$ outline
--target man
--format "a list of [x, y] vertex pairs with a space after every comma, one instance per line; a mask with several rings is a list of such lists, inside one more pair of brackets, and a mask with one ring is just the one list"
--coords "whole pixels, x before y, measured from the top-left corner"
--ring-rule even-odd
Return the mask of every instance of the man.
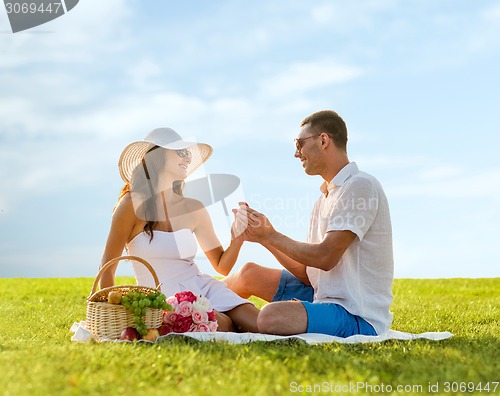
[[387, 200], [380, 183], [373, 177], [359, 170], [355, 163], [349, 161], [347, 154], [347, 128], [342, 118], [335, 111], [325, 110], [313, 114], [302, 121], [300, 133], [295, 140], [296, 148], [295, 157], [300, 160], [307, 175], [319, 175], [325, 180], [320, 188], [321, 194], [312, 211], [308, 238], [306, 243], [293, 240], [275, 230], [266, 216], [243, 204], [236, 212], [236, 223], [249, 222], [245, 232], [245, 240], [259, 243], [268, 249], [286, 270], [266, 268], [254, 263], [246, 263], [240, 271], [224, 279], [229, 287], [245, 299], [253, 295], [270, 302], [260, 312], [257, 321], [259, 332], [286, 335], [304, 333], [322, 333], [342, 337], [347, 337], [356, 334], [373, 335], [382, 334], [390, 328], [392, 317], [389, 308], [392, 301], [393, 261], [391, 220]]

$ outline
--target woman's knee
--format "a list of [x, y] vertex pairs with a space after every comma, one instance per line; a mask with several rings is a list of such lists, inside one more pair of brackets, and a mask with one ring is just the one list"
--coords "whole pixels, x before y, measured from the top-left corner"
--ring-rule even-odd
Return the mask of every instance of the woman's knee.
[[247, 262], [235, 273], [226, 277], [223, 280], [230, 289], [242, 297], [247, 298], [251, 296], [251, 291], [248, 285], [253, 285], [255, 280], [256, 272], [257, 267], [263, 268], [258, 265], [252, 262]]
[[248, 262], [243, 265], [239, 271], [239, 275], [243, 281], [250, 281], [254, 279], [259, 277], [264, 267], [261, 266], [253, 262]]
[[246, 262], [239, 270], [239, 271], [223, 279], [229, 288], [243, 298], [248, 298], [254, 295], [268, 302], [272, 301], [278, 287], [282, 270], [278, 269], [264, 267], [253, 262]]
[[227, 315], [223, 313], [216, 311], [216, 318], [218, 325], [217, 327], [217, 331], [224, 332], [232, 332], [235, 330], [233, 322], [231, 318]]

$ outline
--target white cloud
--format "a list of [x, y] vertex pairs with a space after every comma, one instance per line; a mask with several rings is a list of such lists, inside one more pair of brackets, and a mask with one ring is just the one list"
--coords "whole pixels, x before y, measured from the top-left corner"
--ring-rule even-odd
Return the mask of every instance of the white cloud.
[[[83, 107], [73, 112], [59, 112], [61, 101], [57, 92], [47, 92], [45, 101], [39, 105], [24, 99], [4, 100], [1, 107], [3, 144], [0, 150], [0, 177], [7, 191], [3, 199], [12, 209], [28, 195], [34, 196], [56, 194], [86, 185], [90, 186], [102, 183], [107, 179], [115, 180], [116, 163], [122, 148], [132, 141], [140, 140], [152, 129], [161, 126], [170, 126], [186, 137], [190, 136], [221, 148], [243, 139], [270, 141], [291, 140], [300, 119], [295, 113], [305, 103], [301, 101], [291, 108], [276, 106], [273, 117], [270, 121], [268, 103], [252, 102], [252, 98], [226, 98], [206, 99], [174, 93], [132, 94], [109, 98], [90, 107]], [[218, 156], [220, 165], [231, 153], [221, 151]], [[56, 103], [50, 104], [53, 99]]]
[[[125, 20], [132, 14], [126, 0], [108, 0], [104, 2], [97, 0], [80, 1], [76, 7], [66, 14], [48, 23], [27, 31], [14, 34], [3, 34], [0, 43], [0, 51], [3, 55], [0, 59], [0, 68], [18, 68], [22, 66], [43, 67], [44, 62], [52, 64], [66, 64], [89, 63], [97, 59], [99, 55], [117, 52], [129, 46], [133, 39], [129, 35]], [[10, 26], [6, 25], [3, 30], [9, 30]]]
[[479, 54], [487, 54], [496, 56], [500, 47], [500, 43], [498, 39], [500, 32], [500, 4], [495, 4], [482, 9], [479, 13], [479, 17], [474, 19], [474, 25], [467, 32], [467, 40], [465, 49], [472, 56]]
[[318, 23], [323, 24], [330, 23], [334, 17], [336, 13], [336, 8], [334, 4], [322, 4], [314, 7], [311, 11], [311, 15], [314, 21]]
[[[52, 128], [64, 136], [70, 127], [74, 133], [85, 134], [97, 139], [108, 139], [119, 140], [124, 143], [130, 139], [138, 139], [157, 126], [169, 126], [177, 129], [182, 135], [195, 137], [199, 140], [209, 138], [214, 142], [222, 141], [226, 143], [250, 137], [255, 140], [270, 139], [282, 140], [289, 139], [296, 131], [301, 118], [307, 115], [308, 107], [313, 107], [313, 102], [305, 99], [290, 100], [289, 102], [277, 103], [269, 102], [261, 98], [235, 96], [229, 97], [204, 98], [173, 92], [153, 92], [151, 93], [136, 93], [112, 97], [98, 104], [93, 108], [70, 117], [61, 116]], [[273, 135], [269, 135], [269, 130], [273, 130]], [[272, 113], [273, 117], [268, 116]]]
[[[496, 56], [500, 47], [498, 39], [500, 32], [500, 8], [497, 4], [483, 8], [481, 3], [470, 3], [467, 10], [460, 12], [451, 12], [446, 8], [433, 12], [431, 19], [425, 14], [418, 14], [414, 17], [398, 17], [398, 24], [403, 24], [407, 27], [403, 31], [392, 21], [387, 28], [392, 32], [392, 38], [397, 44], [401, 39], [405, 40], [404, 45], [407, 51], [401, 51], [407, 59], [402, 58], [405, 68], [415, 73], [421, 74], [439, 70], [459, 70], [470, 64], [477, 64], [479, 56]], [[423, 38], [421, 34], [424, 26], [426, 31]]]
[[358, 154], [353, 158], [362, 169], [391, 169], [412, 168], [424, 166], [429, 163], [429, 158], [422, 155], [407, 155], [403, 154], [399, 155], [372, 155]]
[[476, 174], [470, 172], [459, 177], [457, 173], [452, 176], [434, 179], [430, 178], [420, 181], [415, 178], [406, 178], [404, 183], [400, 181], [389, 186], [385, 189], [394, 197], [399, 197], [410, 196], [414, 198], [421, 197], [428, 197], [449, 199], [472, 198], [485, 198], [490, 199], [500, 195], [500, 169], [478, 171]]
[[425, 197], [453, 199], [475, 197], [482, 197], [489, 198], [500, 195], [500, 183], [496, 182], [500, 179], [500, 168], [486, 169], [488, 168], [464, 169], [458, 165], [451, 163], [442, 163], [433, 158], [422, 155], [366, 155], [360, 154], [352, 158], [361, 169], [371, 169], [374, 174], [387, 170], [390, 172], [383, 172], [385, 179], [384, 187], [387, 193], [393, 197]]
[[480, 15], [484, 20], [488, 20], [494, 23], [498, 23], [500, 20], [500, 5], [498, 4], [494, 4], [491, 6], [489, 6], [481, 11]]
[[452, 177], [457, 176], [463, 171], [459, 167], [447, 165], [439, 166], [430, 169], [426, 169], [420, 172], [417, 177], [421, 180], [426, 181], [434, 181], [443, 180]]
[[69, 141], [50, 139], [46, 141], [12, 142], [0, 150], [0, 177], [4, 190], [3, 200], [10, 210], [23, 203], [45, 195], [53, 196], [74, 188], [98, 184], [105, 181], [115, 169], [111, 166], [117, 161], [108, 153], [114, 151], [109, 148], [103, 148], [94, 140]]
[[151, 89], [159, 90], [163, 85], [160, 78], [157, 78], [162, 75], [162, 69], [158, 63], [151, 59], [142, 59], [128, 68], [127, 73], [131, 80], [134, 86], [142, 91], [153, 90]]
[[80, 245], [58, 246], [56, 250], [51, 246], [21, 251], [11, 252], [2, 255], [0, 266], [0, 277], [79, 277], [83, 276], [88, 277], [92, 277], [96, 276], [98, 271], [102, 252], [102, 246]]
[[[2, 182], [0, 209], [10, 213], [3, 218], [27, 220], [20, 204], [39, 199], [48, 210], [32, 220], [40, 224], [50, 220], [51, 199], [77, 195], [70, 190], [84, 185], [92, 193], [105, 183], [121, 185], [115, 164], [123, 147], [158, 126], [172, 126], [184, 135], [212, 144], [216, 151], [206, 169], [230, 170], [242, 178], [247, 195], [256, 201], [282, 197], [301, 199], [305, 190], [316, 196], [320, 179], [305, 176], [293, 158], [293, 142], [301, 119], [315, 111], [333, 105], [356, 117], [371, 113], [362, 109], [369, 107], [375, 115], [391, 114], [385, 127], [359, 135], [361, 144], [351, 148], [378, 155], [352, 155], [361, 168], [379, 175], [398, 214], [418, 208], [433, 208], [436, 224], [442, 219], [445, 228], [451, 228], [457, 218], [451, 210], [443, 216], [434, 203], [459, 205], [475, 197], [484, 212], [497, 216], [495, 199], [500, 193], [498, 167], [473, 174], [457, 165], [443, 163], [450, 154], [436, 160], [426, 155], [404, 155], [405, 147], [389, 147], [385, 140], [394, 125], [410, 122], [394, 103], [421, 108], [413, 94], [403, 101], [393, 94], [407, 82], [409, 92], [418, 84], [408, 70], [424, 74], [427, 70], [440, 67], [444, 71], [462, 61], [463, 75], [480, 76], [485, 63], [474, 54], [495, 54], [499, 41], [499, 6], [481, 9], [478, 5], [449, 9], [429, 3], [398, 8], [393, 1], [289, 3], [272, 2], [244, 7], [236, 3], [207, 3], [201, 11], [182, 4], [165, 7], [183, 17], [170, 19], [167, 25], [161, 16], [150, 16], [142, 3], [125, 0], [83, 0], [69, 14], [24, 34], [3, 34], [0, 43], [0, 176]], [[70, 253], [80, 255], [88, 262], [96, 262], [103, 246], [71, 247], [48, 251], [43, 264], [60, 263], [51, 274], [61, 276]], [[430, 272], [418, 270], [423, 258], [407, 245], [396, 245], [402, 262], [410, 266], [405, 275], [428, 276]], [[27, 268], [37, 255], [23, 252], [25, 241], [19, 239], [5, 257]], [[446, 255], [457, 243], [444, 241], [441, 251], [431, 249], [437, 243], [429, 238], [416, 248], [454, 262], [455, 257]], [[438, 108], [443, 117], [455, 118], [463, 98], [450, 97]], [[256, 260], [256, 248], [245, 246], [241, 261]], [[289, 219], [273, 207], [268, 214], [278, 222]], [[431, 125], [422, 132], [425, 141], [440, 131]], [[484, 108], [482, 84], [477, 83], [477, 106]], [[442, 75], [428, 74], [424, 80], [439, 86]], [[109, 225], [102, 223], [76, 232], [92, 233]], [[73, 204], [84, 209], [90, 205], [83, 196]], [[298, 209], [289, 214], [307, 217], [310, 210]], [[28, 249], [42, 251], [34, 245], [48, 242], [41, 237]], [[495, 127], [487, 116], [479, 124]], [[459, 273], [449, 266], [442, 276]], [[340, 86], [341, 94], [335, 97], [337, 84], [356, 82]], [[361, 76], [367, 84], [355, 84]], [[65, 228], [65, 219], [56, 219]], [[495, 235], [495, 229], [483, 232]], [[295, 232], [290, 226], [282, 229]]]
[[396, 3], [392, 0], [385, 0], [369, 1], [343, 2], [326, 2], [322, 4], [316, 5], [311, 9], [310, 13], [313, 20], [317, 23], [323, 25], [327, 25], [333, 29], [342, 32], [358, 30], [364, 28], [370, 28], [374, 25], [376, 14], [382, 11], [393, 9]]
[[444, 278], [467, 277], [498, 277], [498, 271], [496, 267], [489, 257], [489, 253], [486, 253], [490, 246], [491, 240], [481, 242], [482, 247], [476, 244], [469, 249], [464, 247], [470, 246], [470, 235], [464, 239], [456, 239], [454, 244], [442, 243], [438, 240], [432, 240], [424, 238], [419, 239], [418, 235], [408, 236], [405, 240], [395, 237], [394, 244], [395, 278]]
[[265, 95], [280, 98], [292, 95], [300, 95], [312, 90], [320, 88], [324, 88], [336, 84], [345, 83], [361, 76], [363, 72], [361, 68], [353, 66], [342, 65], [336, 62], [319, 60], [321, 61], [299, 62], [293, 63], [282, 72], [279, 72], [261, 82], [261, 88]]
[[1, 195], [0, 198], [0, 216], [2, 216], [2, 215], [10, 210], [9, 205], [8, 207], [7, 203]]
[[[107, 56], [122, 50], [131, 44], [124, 20], [131, 14], [126, 0], [112, 0], [104, 2], [88, 0], [81, 2], [67, 14], [49, 23], [23, 33], [3, 34], [0, 43], [0, 51], [3, 55], [0, 59], [0, 85], [2, 89], [0, 96], [1, 135], [19, 139], [54, 136], [71, 136], [80, 129], [86, 135], [99, 134], [99, 129], [88, 130], [89, 122], [75, 123], [76, 114], [82, 118], [90, 116], [94, 108], [98, 108], [103, 97], [109, 96], [109, 83], [101, 70]], [[94, 84], [88, 84], [92, 78]]]

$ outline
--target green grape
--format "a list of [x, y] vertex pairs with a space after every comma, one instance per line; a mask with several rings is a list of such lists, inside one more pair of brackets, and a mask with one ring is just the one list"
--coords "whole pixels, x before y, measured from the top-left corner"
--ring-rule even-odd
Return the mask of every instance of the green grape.
[[140, 330], [137, 330], [143, 335], [147, 333], [147, 328], [145, 324], [143, 324], [140, 326]]
[[132, 313], [134, 326], [141, 335], [145, 335], [148, 330], [144, 321], [148, 311], [148, 307], [152, 308], [165, 310], [169, 305], [167, 304], [165, 295], [156, 291], [148, 294], [142, 292], [129, 290], [123, 297], [121, 303], [125, 309]]

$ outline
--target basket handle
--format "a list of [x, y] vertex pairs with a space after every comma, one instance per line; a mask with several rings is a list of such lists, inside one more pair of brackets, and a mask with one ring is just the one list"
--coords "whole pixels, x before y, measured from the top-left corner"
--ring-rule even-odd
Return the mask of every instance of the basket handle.
[[159, 288], [160, 284], [159, 280], [156, 273], [153, 268], [148, 262], [141, 258], [136, 256], [121, 256], [112, 259], [108, 261], [105, 265], [101, 267], [97, 275], [93, 285], [92, 290], [90, 295], [93, 295], [96, 291], [98, 285], [103, 273], [110, 267], [116, 263], [122, 260], [133, 260], [138, 262], [142, 264], [149, 270], [153, 277], [156, 287]]

